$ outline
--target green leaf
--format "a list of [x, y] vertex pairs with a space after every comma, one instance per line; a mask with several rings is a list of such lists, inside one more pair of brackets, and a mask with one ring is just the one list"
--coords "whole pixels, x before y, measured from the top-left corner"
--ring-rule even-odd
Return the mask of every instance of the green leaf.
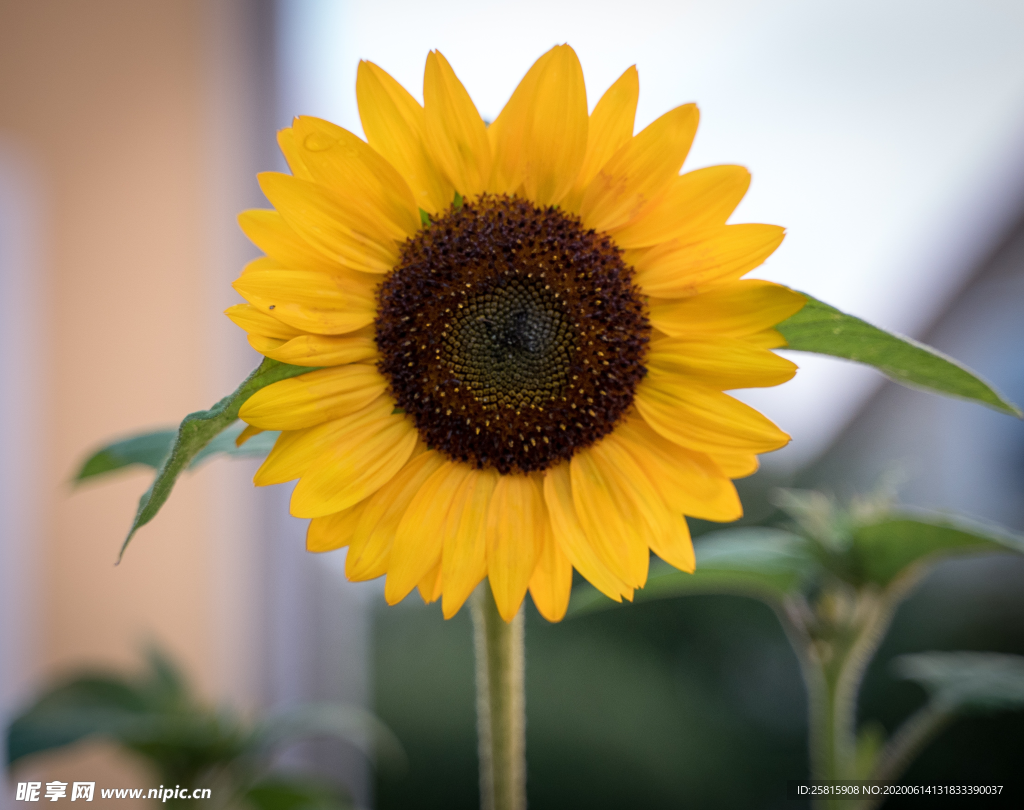
[[137, 675], [128, 676], [106, 673], [85, 673], [57, 684], [46, 691], [12, 721], [8, 731], [8, 761], [14, 762], [26, 756], [70, 745], [90, 737], [101, 736], [145, 757], [168, 784], [184, 783], [255, 750], [253, 735], [234, 715], [208, 708], [198, 701], [175, 665], [159, 652], [150, 649], [147, 669]]
[[145, 709], [144, 702], [133, 686], [122, 679], [101, 674], [87, 674], [59, 684], [45, 693], [31, 706], [13, 720], [7, 730], [7, 747], [8, 765], [25, 756], [65, 746], [96, 733], [108, 733], [117, 728], [124, 718]]
[[173, 429], [166, 429], [135, 435], [113, 443], [97, 451], [87, 459], [73, 479], [76, 483], [92, 477], [116, 471], [138, 463], [158, 470], [172, 447], [177, 431]]
[[[737, 528], [706, 534], [695, 541], [696, 569], [693, 574], [682, 572], [666, 564], [653, 565], [646, 586], [635, 593], [636, 602], [698, 594], [729, 594], [747, 596], [774, 603], [796, 590], [815, 571], [817, 564], [809, 543], [805, 538], [779, 529], [769, 528]], [[588, 585], [574, 592], [570, 611], [575, 616], [610, 607], [616, 604]]]
[[974, 553], [998, 552], [1024, 553], [1024, 539], [1010, 534], [999, 528], [962, 519], [943, 516], [905, 516], [892, 517], [860, 528], [855, 531], [851, 551], [853, 569], [861, 581], [872, 582], [885, 587], [911, 566], [926, 561], [934, 561], [945, 556]]
[[927, 652], [900, 656], [892, 664], [899, 677], [919, 683], [930, 693], [931, 700], [946, 709], [967, 712], [986, 712], [1024, 708], [1024, 657], [1020, 656], [985, 652]]
[[289, 365], [268, 358], [230, 395], [222, 399], [210, 409], [189, 414], [181, 423], [169, 454], [159, 470], [156, 479], [140, 500], [135, 518], [120, 551], [119, 561], [136, 531], [154, 518], [167, 499], [178, 477], [220, 433], [236, 421], [241, 405], [257, 391], [273, 383], [309, 372], [312, 368]]
[[[124, 469], [132, 465], [142, 465], [158, 470], [169, 455], [177, 433], [176, 428], [138, 434], [104, 447], [88, 458], [73, 479], [74, 483]], [[235, 446], [235, 441], [245, 427], [244, 423], [236, 422], [218, 435], [198, 453], [189, 465], [189, 469], [193, 469], [211, 457], [222, 454], [234, 457], [248, 457], [261, 458], [268, 455], [279, 435], [279, 431], [268, 431], [254, 436], [240, 447]]]
[[817, 566], [808, 543], [803, 537], [775, 528], [736, 528], [704, 535], [695, 542], [696, 570], [692, 575], [667, 567], [650, 577], [647, 585], [637, 596], [642, 599], [676, 595], [687, 592], [718, 593], [732, 593], [768, 599], [778, 599], [796, 590]]
[[801, 310], [777, 326], [791, 349], [839, 357], [872, 366], [900, 384], [979, 402], [1001, 412], [1020, 417], [1024, 415], [1018, 407], [1004, 398], [974, 372], [932, 348], [907, 338], [884, 331], [860, 319], [842, 312], [802, 292], [808, 298], [807, 303]]
[[218, 719], [211, 713], [198, 709], [180, 670], [159, 650], [152, 648], [147, 651], [147, 669], [134, 678], [116, 674], [85, 672], [56, 684], [44, 692], [12, 722], [8, 730], [8, 761], [12, 762], [27, 755], [68, 745], [92, 735], [103, 735], [127, 745], [139, 739], [150, 740], [157, 737], [167, 738], [168, 719], [180, 727], [183, 720], [192, 726], [201, 725], [203, 734], [209, 737], [209, 726]]
[[148, 646], [145, 651], [145, 657], [149, 670], [137, 683], [136, 688], [148, 711], [161, 711], [176, 710], [189, 704], [192, 700], [188, 684], [182, 671], [165, 653], [155, 646]]

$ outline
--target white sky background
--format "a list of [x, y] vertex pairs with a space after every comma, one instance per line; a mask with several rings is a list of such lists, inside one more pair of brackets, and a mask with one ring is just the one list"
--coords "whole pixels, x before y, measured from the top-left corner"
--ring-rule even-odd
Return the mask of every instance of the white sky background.
[[[731, 221], [767, 222], [787, 226], [787, 241], [756, 274], [806, 291], [846, 311], [893, 330], [914, 336], [936, 316], [971, 265], [1015, 215], [1024, 196], [1024, 5], [1021, 0], [776, 0], [517, 0], [281, 0], [282, 116], [311, 113], [361, 134], [354, 89], [358, 59], [376, 61], [421, 100], [423, 64], [431, 47], [443, 51], [486, 119], [493, 119], [533, 60], [556, 43], [569, 42], [583, 63], [591, 106], [622, 71], [635, 62], [642, 82], [636, 130], [679, 103], [698, 102], [702, 124], [684, 170], [725, 162], [745, 165], [754, 173], [751, 190]], [[791, 468], [821, 452], [878, 382], [877, 373], [843, 362], [795, 353], [802, 368], [795, 380], [781, 387], [742, 394], [794, 437], [792, 445], [764, 460]]]

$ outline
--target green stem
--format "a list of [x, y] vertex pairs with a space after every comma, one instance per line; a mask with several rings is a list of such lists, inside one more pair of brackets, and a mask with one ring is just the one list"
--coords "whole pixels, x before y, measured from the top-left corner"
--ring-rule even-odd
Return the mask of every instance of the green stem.
[[812, 780], [818, 781], [828, 779], [831, 759], [832, 717], [829, 689], [825, 673], [808, 634], [797, 604], [791, 602], [784, 604], [770, 603], [797, 657], [807, 692], [810, 772]]
[[[799, 660], [808, 695], [809, 750], [812, 781], [856, 779], [857, 728], [856, 719], [858, 697], [865, 671], [882, 641], [903, 598], [920, 577], [921, 570], [915, 569], [905, 574], [880, 595], [874, 604], [863, 605], [859, 628], [848, 645], [840, 644], [833, 654], [837, 657], [830, 661], [823, 660], [811, 629], [815, 621], [802, 599], [789, 598], [773, 607]], [[847, 803], [824, 797], [815, 801], [814, 806], [820, 808], [838, 808]]]
[[924, 568], [917, 566], [907, 571], [888, 586], [862, 618], [860, 630], [840, 661], [838, 670], [830, 689], [833, 734], [832, 749], [833, 765], [831, 779], [856, 779], [857, 715], [859, 692], [867, 669], [890, 627], [898, 607], [909, 592], [920, 579]]
[[[855, 779], [857, 697], [866, 668], [882, 640], [900, 600], [901, 592], [890, 599], [882, 599], [864, 619], [864, 623], [851, 644], [839, 653], [840, 659], [829, 664], [822, 660], [808, 627], [806, 604], [791, 599], [776, 608], [776, 613], [798, 658], [808, 695], [809, 751], [812, 779], [816, 781]], [[814, 806], [820, 808], [841, 807], [839, 800], [823, 798], [815, 801]]]
[[[954, 712], [945, 706], [930, 702], [919, 710], [903, 723], [886, 745], [880, 754], [877, 763], [870, 776], [870, 780], [884, 783], [895, 783], [910, 764], [924, 748], [948, 723], [954, 716]], [[880, 806], [886, 798], [880, 797], [871, 799], [856, 806], [855, 810], [872, 810]]]
[[482, 810], [526, 810], [525, 712], [524, 670], [525, 666], [523, 618], [521, 610], [509, 624], [502, 619], [494, 602], [489, 586], [485, 580], [476, 590], [471, 598], [476, 666], [476, 682], [481, 801]]
[[831, 689], [833, 739], [832, 744], [833, 765], [831, 779], [856, 779], [857, 713], [859, 692], [866, 670], [883, 639], [895, 612], [895, 606], [886, 600], [875, 609], [844, 656]]

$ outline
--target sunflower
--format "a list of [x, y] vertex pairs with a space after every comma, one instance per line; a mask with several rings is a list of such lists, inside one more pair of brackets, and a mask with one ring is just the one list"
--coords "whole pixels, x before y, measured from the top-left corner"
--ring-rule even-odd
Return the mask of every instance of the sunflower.
[[677, 106], [634, 136], [638, 73], [629, 67], [589, 113], [582, 69], [574, 51], [565, 44], [547, 52], [529, 70], [496, 120], [486, 123], [444, 57], [435, 51], [427, 55], [422, 106], [386, 72], [368, 61], [359, 63], [356, 94], [366, 140], [318, 118], [299, 117], [277, 137], [292, 174], [262, 173], [260, 185], [274, 209], [243, 212], [240, 226], [265, 255], [248, 265], [233, 286], [247, 302], [226, 311], [259, 353], [280, 361], [316, 369], [256, 392], [240, 410], [249, 436], [266, 429], [283, 431], [255, 478], [257, 486], [297, 480], [291, 514], [310, 519], [307, 549], [320, 552], [348, 546], [346, 573], [354, 581], [386, 576], [385, 598], [394, 605], [416, 588], [427, 602], [441, 598], [444, 616], [453, 616], [485, 577], [501, 615], [510, 622], [529, 591], [540, 613], [555, 622], [566, 612], [574, 569], [613, 600], [630, 599], [646, 580], [651, 552], [685, 572], [695, 566], [685, 515], [713, 521], [735, 521], [742, 511], [732, 480], [755, 472], [758, 454], [780, 448], [789, 438], [767, 419], [724, 391], [781, 384], [795, 374], [795, 365], [770, 350], [786, 344], [773, 326], [801, 308], [803, 297], [768, 281], [740, 280], [779, 246], [784, 229], [764, 224], [725, 224], [749, 185], [749, 173], [740, 166], [716, 166], [679, 174], [699, 123], [696, 105]]

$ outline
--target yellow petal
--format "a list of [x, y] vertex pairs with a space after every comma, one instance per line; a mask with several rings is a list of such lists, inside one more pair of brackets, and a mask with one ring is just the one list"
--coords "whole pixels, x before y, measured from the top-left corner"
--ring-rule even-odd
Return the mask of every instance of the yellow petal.
[[621, 496], [628, 507], [624, 512], [632, 513], [637, 519], [632, 525], [646, 545], [651, 545], [655, 539], [669, 531], [670, 512], [660, 494], [651, 484], [642, 468], [614, 433], [607, 436], [588, 450], [591, 458], [602, 479], [609, 482], [609, 488]]
[[698, 451], [712, 453], [718, 450], [760, 453], [777, 449], [788, 443], [790, 438], [765, 417], [752, 408], [719, 391], [698, 384], [682, 376], [650, 372], [638, 386], [635, 402], [638, 411], [654, 430], [669, 440]]
[[732, 479], [742, 478], [754, 474], [759, 469], [759, 459], [753, 454], [717, 452], [710, 456], [717, 467], [727, 476]]
[[340, 512], [322, 517], [315, 518], [311, 521], [307, 530], [306, 541], [306, 549], [310, 552], [324, 552], [338, 549], [349, 545], [353, 537], [355, 527], [365, 506], [365, 501]]
[[550, 622], [558, 622], [564, 617], [568, 606], [572, 584], [572, 566], [569, 560], [555, 539], [553, 529], [549, 526], [546, 532], [540, 555], [529, 583], [529, 589], [535, 605], [540, 613]]
[[447, 209], [453, 199], [454, 189], [431, 160], [424, 143], [424, 111], [417, 101], [403, 87], [381, 68], [371, 62], [361, 61], [357, 73], [356, 91], [361, 122], [369, 144], [393, 165], [408, 182], [417, 206], [432, 214]]
[[649, 559], [648, 545], [643, 536], [643, 530], [640, 524], [641, 519], [628, 495], [624, 492], [618, 477], [609, 477], [590, 448], [576, 453], [570, 463], [570, 474], [574, 506], [581, 525], [602, 562], [631, 588], [640, 588], [646, 582]]
[[526, 145], [532, 120], [538, 82], [546, 66], [554, 56], [556, 48], [552, 48], [538, 59], [527, 72], [498, 116], [486, 129], [493, 159], [488, 191], [498, 194], [514, 194], [523, 182]]
[[289, 340], [302, 334], [301, 331], [280, 321], [269, 313], [264, 312], [247, 303], [235, 305], [225, 310], [225, 314], [237, 325], [249, 333], [278, 339]]
[[749, 279], [718, 286], [696, 295], [680, 299], [652, 299], [649, 303], [649, 315], [652, 325], [671, 336], [721, 336], [744, 338], [772, 327], [799, 311], [807, 301], [804, 296], [783, 286], [760, 280]]
[[599, 231], [606, 231], [628, 222], [636, 216], [644, 206], [663, 192], [678, 174], [688, 152], [697, 128], [699, 116], [695, 105], [689, 104], [674, 109], [663, 115], [626, 143], [604, 164], [585, 191], [580, 210], [581, 217], [586, 225]]
[[396, 476], [367, 500], [365, 509], [355, 530], [346, 561], [346, 576], [353, 581], [373, 579], [386, 574], [394, 538], [401, 520], [414, 497], [429, 477], [445, 463], [445, 457], [436, 451], [427, 451], [411, 459]]
[[724, 225], [747, 191], [750, 180], [750, 173], [742, 166], [722, 165], [696, 170], [675, 178], [661, 197], [653, 201], [640, 212], [634, 220], [613, 231], [616, 244], [624, 248], [636, 248], [655, 245], [676, 238]]
[[353, 274], [330, 274], [321, 272], [289, 270], [274, 266], [269, 260], [261, 259], [251, 263], [243, 274], [232, 285], [238, 293], [257, 309], [299, 330], [320, 334], [341, 334], [355, 331], [372, 323], [376, 315], [376, 305], [371, 287]]
[[475, 197], [485, 191], [491, 170], [491, 152], [485, 125], [465, 88], [456, 76], [445, 58], [437, 51], [431, 51], [427, 58], [424, 80], [425, 141], [433, 159], [456, 189], [465, 197]]
[[260, 186], [266, 196], [293, 230], [303, 239], [326, 257], [351, 269], [369, 273], [387, 273], [397, 264], [399, 251], [396, 239], [380, 222], [373, 219], [357, 197], [326, 188], [318, 184], [279, 173], [266, 172], [259, 175]]
[[649, 370], [692, 378], [705, 385], [721, 390], [774, 386], [786, 382], [796, 374], [796, 363], [737, 338], [715, 336], [703, 339], [694, 337], [666, 338], [652, 342], [645, 363]]
[[264, 432], [264, 431], [251, 425], [247, 425], [240, 434], [236, 437], [235, 444], [236, 447], [241, 447], [251, 438]]
[[[271, 485], [293, 480], [303, 475], [320, 460], [325, 447], [340, 435], [387, 418], [394, 408], [394, 400], [384, 395], [355, 414], [310, 428], [283, 432], [276, 441], [274, 447], [255, 475], [254, 482], [257, 486]], [[333, 511], [341, 511], [341, 507], [324, 513], [328, 514]]]
[[767, 349], [787, 348], [788, 343], [781, 333], [775, 329], [767, 329], [753, 334], [744, 336], [742, 339], [752, 345]]
[[440, 559], [431, 571], [418, 583], [417, 588], [425, 604], [430, 604], [437, 600], [441, 595], [442, 591], [442, 571]]
[[368, 360], [373, 360], [378, 356], [372, 328], [365, 328], [355, 333], [340, 336], [326, 335], [303, 335], [292, 339], [278, 346], [269, 348], [262, 353], [278, 361], [294, 365], [316, 367], [336, 366]]
[[499, 478], [495, 470], [474, 470], [463, 481], [452, 499], [452, 505], [445, 524], [442, 557], [443, 585], [443, 613], [446, 619], [453, 617], [487, 573], [486, 544], [486, 529], [489, 504]]
[[642, 534], [646, 543], [662, 559], [678, 568], [693, 572], [694, 555], [688, 527], [680, 511], [671, 507], [662, 496], [661, 492], [641, 465], [629, 451], [616, 432], [606, 437], [591, 449], [592, 456], [607, 480], [614, 480], [622, 494], [631, 502], [635, 514], [639, 515], [642, 521], [638, 528], [646, 526], [647, 531]]
[[711, 285], [733, 282], [765, 261], [782, 242], [785, 230], [777, 226], [758, 224], [725, 225], [697, 235], [667, 242], [651, 249], [625, 251], [624, 260], [636, 269], [636, 282], [646, 294], [653, 296], [674, 297], [690, 296]]
[[314, 180], [336, 193], [353, 199], [366, 209], [366, 214], [383, 225], [392, 238], [403, 240], [420, 229], [420, 216], [410, 188], [399, 172], [391, 164], [369, 145], [347, 130], [316, 117], [300, 116], [294, 121], [293, 130], [302, 150], [302, 158]]
[[489, 188], [499, 193], [514, 193], [522, 182], [528, 198], [542, 206], [555, 204], [570, 190], [582, 164], [586, 152], [588, 120], [586, 94], [582, 70], [575, 52], [566, 44], [553, 48], [538, 60], [520, 84], [507, 105], [488, 132], [494, 151], [493, 179]]
[[[298, 479], [315, 460], [316, 454], [308, 452], [308, 446], [301, 440], [311, 431], [307, 430], [284, 432], [279, 436], [270, 452], [256, 473], [253, 480], [256, 486], [268, 486]], [[322, 431], [322, 426], [312, 430]]]
[[567, 45], [554, 47], [552, 56], [539, 79], [525, 146], [524, 185], [528, 197], [541, 206], [557, 203], [569, 192], [582, 165], [587, 149], [588, 108], [582, 68], [573, 49]]
[[586, 189], [601, 168], [633, 135], [639, 88], [638, 74], [635, 66], [630, 66], [605, 93], [598, 102], [589, 118], [586, 155], [571, 191], [562, 203], [562, 207], [573, 212], [578, 212]]
[[430, 475], [415, 494], [398, 525], [392, 548], [385, 587], [385, 596], [388, 604], [395, 604], [403, 599], [433, 568], [441, 559], [443, 544], [443, 532], [453, 493], [473, 470], [467, 465], [450, 461], [446, 461]]
[[742, 515], [742, 506], [734, 486], [715, 460], [704, 454], [684, 448], [660, 436], [642, 419], [630, 418], [617, 428], [614, 435], [637, 462], [667, 505], [674, 511], [702, 519], [726, 522], [739, 519]]
[[521, 606], [542, 546], [547, 520], [543, 499], [539, 486], [532, 477], [524, 475], [504, 475], [499, 478], [490, 501], [486, 525], [487, 567], [491, 590], [500, 615], [506, 623], [512, 621]]
[[294, 176], [306, 180], [311, 180], [312, 176], [303, 162], [301, 152], [294, 131], [289, 127], [277, 132], [277, 142]]
[[[632, 597], [632, 589], [604, 563], [587, 538], [577, 516], [572, 494], [569, 463], [563, 463], [546, 470], [544, 477], [544, 495], [555, 538], [571, 563], [589, 582], [610, 598], [618, 602], [625, 593]], [[615, 566], [620, 570], [625, 574], [625, 566]]]
[[277, 210], [251, 209], [238, 214], [238, 222], [243, 232], [261, 251], [281, 265], [290, 269], [336, 272], [349, 268], [315, 248], [295, 231]]
[[388, 382], [373, 365], [351, 364], [317, 370], [271, 384], [253, 394], [241, 407], [239, 417], [249, 423], [267, 430], [295, 430], [312, 426], [356, 412], [377, 399], [387, 388]]
[[358, 429], [352, 429], [323, 445], [317, 462], [308, 469], [294, 489], [291, 502], [291, 513], [297, 517], [315, 517], [341, 510], [373, 494], [396, 475], [409, 459], [417, 440], [417, 433], [412, 421], [402, 414], [394, 414], [374, 421]]
[[259, 353], [264, 353], [268, 351], [272, 351], [284, 345], [286, 341], [279, 339], [266, 337], [258, 335], [248, 335], [247, 340], [251, 347]]
[[672, 529], [659, 536], [652, 538], [651, 549], [663, 560], [678, 569], [692, 574], [695, 570], [695, 555], [691, 537], [688, 526], [684, 517], [678, 514], [672, 514], [670, 518]]

